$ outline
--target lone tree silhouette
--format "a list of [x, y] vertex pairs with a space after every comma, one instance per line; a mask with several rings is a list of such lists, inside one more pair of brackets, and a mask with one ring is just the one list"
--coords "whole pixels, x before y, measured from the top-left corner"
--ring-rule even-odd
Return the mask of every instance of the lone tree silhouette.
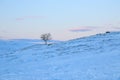
[[52, 38], [50, 33], [44, 33], [46, 34], [42, 34], [41, 37], [41, 38], [45, 43], [47, 45], [49, 40], [53, 39]]

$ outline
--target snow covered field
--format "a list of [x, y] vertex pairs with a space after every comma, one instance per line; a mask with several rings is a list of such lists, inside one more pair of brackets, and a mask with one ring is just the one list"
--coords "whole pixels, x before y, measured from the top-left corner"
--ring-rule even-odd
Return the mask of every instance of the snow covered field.
[[30, 41], [26, 40], [14, 40], [10, 41], [0, 40], [0, 80], [120, 80], [120, 32], [110, 32], [112, 33], [107, 33], [94, 35], [89, 37], [80, 38], [63, 42], [54, 43], [54, 44], [47, 46], [48, 45], [38, 44], [33, 40]]

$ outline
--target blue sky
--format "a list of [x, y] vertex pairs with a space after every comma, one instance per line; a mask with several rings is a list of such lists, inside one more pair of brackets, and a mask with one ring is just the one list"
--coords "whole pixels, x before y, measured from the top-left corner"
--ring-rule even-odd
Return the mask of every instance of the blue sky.
[[25, 38], [39, 39], [40, 35], [43, 33], [51, 33], [53, 37], [53, 39], [62, 40], [67, 40], [79, 37], [87, 36], [90, 35], [107, 31], [119, 31], [120, 29], [120, 0], [0, 0], [0, 38], [10, 39]]

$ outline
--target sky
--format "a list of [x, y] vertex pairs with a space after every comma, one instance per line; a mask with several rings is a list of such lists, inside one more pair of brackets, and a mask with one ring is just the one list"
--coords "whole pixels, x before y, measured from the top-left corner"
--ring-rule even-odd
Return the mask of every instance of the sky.
[[108, 31], [120, 31], [120, 0], [0, 0], [0, 38], [5, 39], [40, 39], [40, 35], [46, 33], [51, 33], [52, 36], [54, 40], [68, 40], [81, 37], [87, 36], [95, 34], [102, 33]]

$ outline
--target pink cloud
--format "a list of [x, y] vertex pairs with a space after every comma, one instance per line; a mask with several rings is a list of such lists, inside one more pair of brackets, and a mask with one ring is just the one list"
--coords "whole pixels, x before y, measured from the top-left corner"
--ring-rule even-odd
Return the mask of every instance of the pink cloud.
[[85, 32], [92, 31], [94, 27], [88, 27], [84, 26], [86, 27], [81, 27], [69, 29], [69, 31], [74, 32]]
[[120, 27], [114, 27], [114, 29], [120, 29]]
[[24, 18], [36, 19], [39, 18], [37, 19], [45, 18], [45, 16], [25, 16]]
[[16, 18], [17, 21], [21, 21], [27, 19], [42, 19], [46, 17], [44, 16], [22, 16], [24, 17]]
[[21, 21], [25, 19], [23, 18], [16, 18], [17, 21]]
[[84, 32], [91, 31], [91, 29], [72, 29], [69, 31], [74, 32]]

